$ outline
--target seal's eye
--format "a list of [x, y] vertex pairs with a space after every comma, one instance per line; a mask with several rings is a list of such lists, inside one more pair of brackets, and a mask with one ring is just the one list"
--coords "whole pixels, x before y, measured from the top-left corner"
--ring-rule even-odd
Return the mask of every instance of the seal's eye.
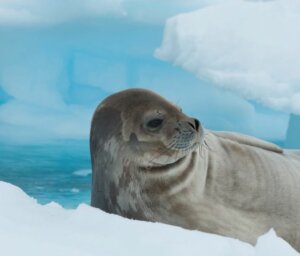
[[163, 119], [159, 118], [154, 118], [147, 122], [147, 124], [146, 124], [148, 128], [153, 129], [159, 128], [161, 125], [163, 121]]

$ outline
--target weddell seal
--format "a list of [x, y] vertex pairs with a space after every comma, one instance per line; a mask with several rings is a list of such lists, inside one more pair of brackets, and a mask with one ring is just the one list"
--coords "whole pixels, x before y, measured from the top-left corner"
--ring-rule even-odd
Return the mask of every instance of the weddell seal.
[[273, 144], [248, 136], [235, 133], [210, 131], [203, 128], [198, 120], [187, 116], [179, 108], [153, 92], [142, 89], [129, 89], [112, 95], [105, 99], [97, 108], [94, 114], [91, 127], [90, 145], [92, 164], [92, 192], [91, 205], [105, 211], [134, 219], [165, 223], [231, 237], [255, 244], [258, 237], [272, 228], [300, 252], [300, 151], [284, 150]]

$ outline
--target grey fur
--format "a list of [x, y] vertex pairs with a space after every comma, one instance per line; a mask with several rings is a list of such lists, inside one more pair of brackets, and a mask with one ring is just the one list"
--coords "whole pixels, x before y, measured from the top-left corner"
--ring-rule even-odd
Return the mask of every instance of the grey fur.
[[[140, 89], [131, 89], [110, 96], [99, 105], [95, 112], [92, 123], [90, 140], [93, 176], [91, 205], [105, 211], [140, 220], [156, 221], [236, 238], [254, 244], [258, 237], [272, 228], [300, 252], [300, 151], [283, 150], [276, 145], [241, 134], [209, 131], [197, 126], [192, 119], [183, 114], [178, 108], [153, 92]], [[145, 121], [154, 116], [163, 116], [164, 123], [158, 132], [152, 133], [145, 128]]]

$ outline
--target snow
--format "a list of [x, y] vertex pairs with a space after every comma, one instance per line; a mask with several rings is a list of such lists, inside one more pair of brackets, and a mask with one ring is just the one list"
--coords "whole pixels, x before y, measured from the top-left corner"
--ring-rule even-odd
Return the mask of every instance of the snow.
[[152, 255], [208, 255], [212, 256], [223, 255], [264, 256], [268, 255], [277, 256], [300, 255], [284, 241], [276, 236], [275, 232], [271, 231], [259, 238], [256, 247], [237, 240], [207, 233], [185, 230], [181, 228], [162, 224], [137, 221], [126, 219], [119, 216], [105, 213], [82, 203], [76, 210], [68, 210], [55, 203], [40, 205], [32, 198], [26, 195], [20, 188], [8, 183], [0, 182], [0, 227], [1, 255], [22, 256], [79, 255], [83, 256], [116, 255]]
[[273, 109], [300, 114], [300, 74], [299, 70], [300, 62], [300, 1], [296, 0], [255, 1], [235, 0], [228, 0], [188, 13], [184, 13], [169, 19], [166, 24], [162, 45], [155, 53], [158, 58], [169, 61], [191, 72], [201, 79], [205, 79], [211, 82], [216, 86], [234, 91], [247, 98], [260, 102]]

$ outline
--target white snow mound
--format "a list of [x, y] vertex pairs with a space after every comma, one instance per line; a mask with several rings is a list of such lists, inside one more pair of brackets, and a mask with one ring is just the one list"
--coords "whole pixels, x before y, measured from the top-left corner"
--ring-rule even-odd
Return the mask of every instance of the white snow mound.
[[160, 224], [130, 220], [114, 215], [105, 213], [102, 211], [83, 204], [75, 210], [66, 210], [54, 202], [47, 205], [39, 205], [36, 201], [25, 194], [21, 189], [10, 184], [0, 181], [0, 227], [1, 255], [17, 256], [54, 256], [79, 255], [83, 256], [116, 255], [146, 255], [181, 255], [206, 255], [215, 256], [219, 255], [244, 256], [265, 255], [280, 256], [300, 255], [284, 241], [276, 236], [275, 232], [271, 231], [260, 238], [256, 247], [237, 240], [216, 235], [208, 234], [197, 231], [190, 231], [177, 227]]
[[175, 16], [167, 21], [162, 45], [155, 53], [158, 58], [172, 62], [195, 74], [200, 78], [211, 81], [214, 85], [235, 91], [249, 99], [254, 99], [274, 109], [300, 114], [300, 31], [300, 0], [249, 1], [239, 0], [227, 0], [196, 11]]

